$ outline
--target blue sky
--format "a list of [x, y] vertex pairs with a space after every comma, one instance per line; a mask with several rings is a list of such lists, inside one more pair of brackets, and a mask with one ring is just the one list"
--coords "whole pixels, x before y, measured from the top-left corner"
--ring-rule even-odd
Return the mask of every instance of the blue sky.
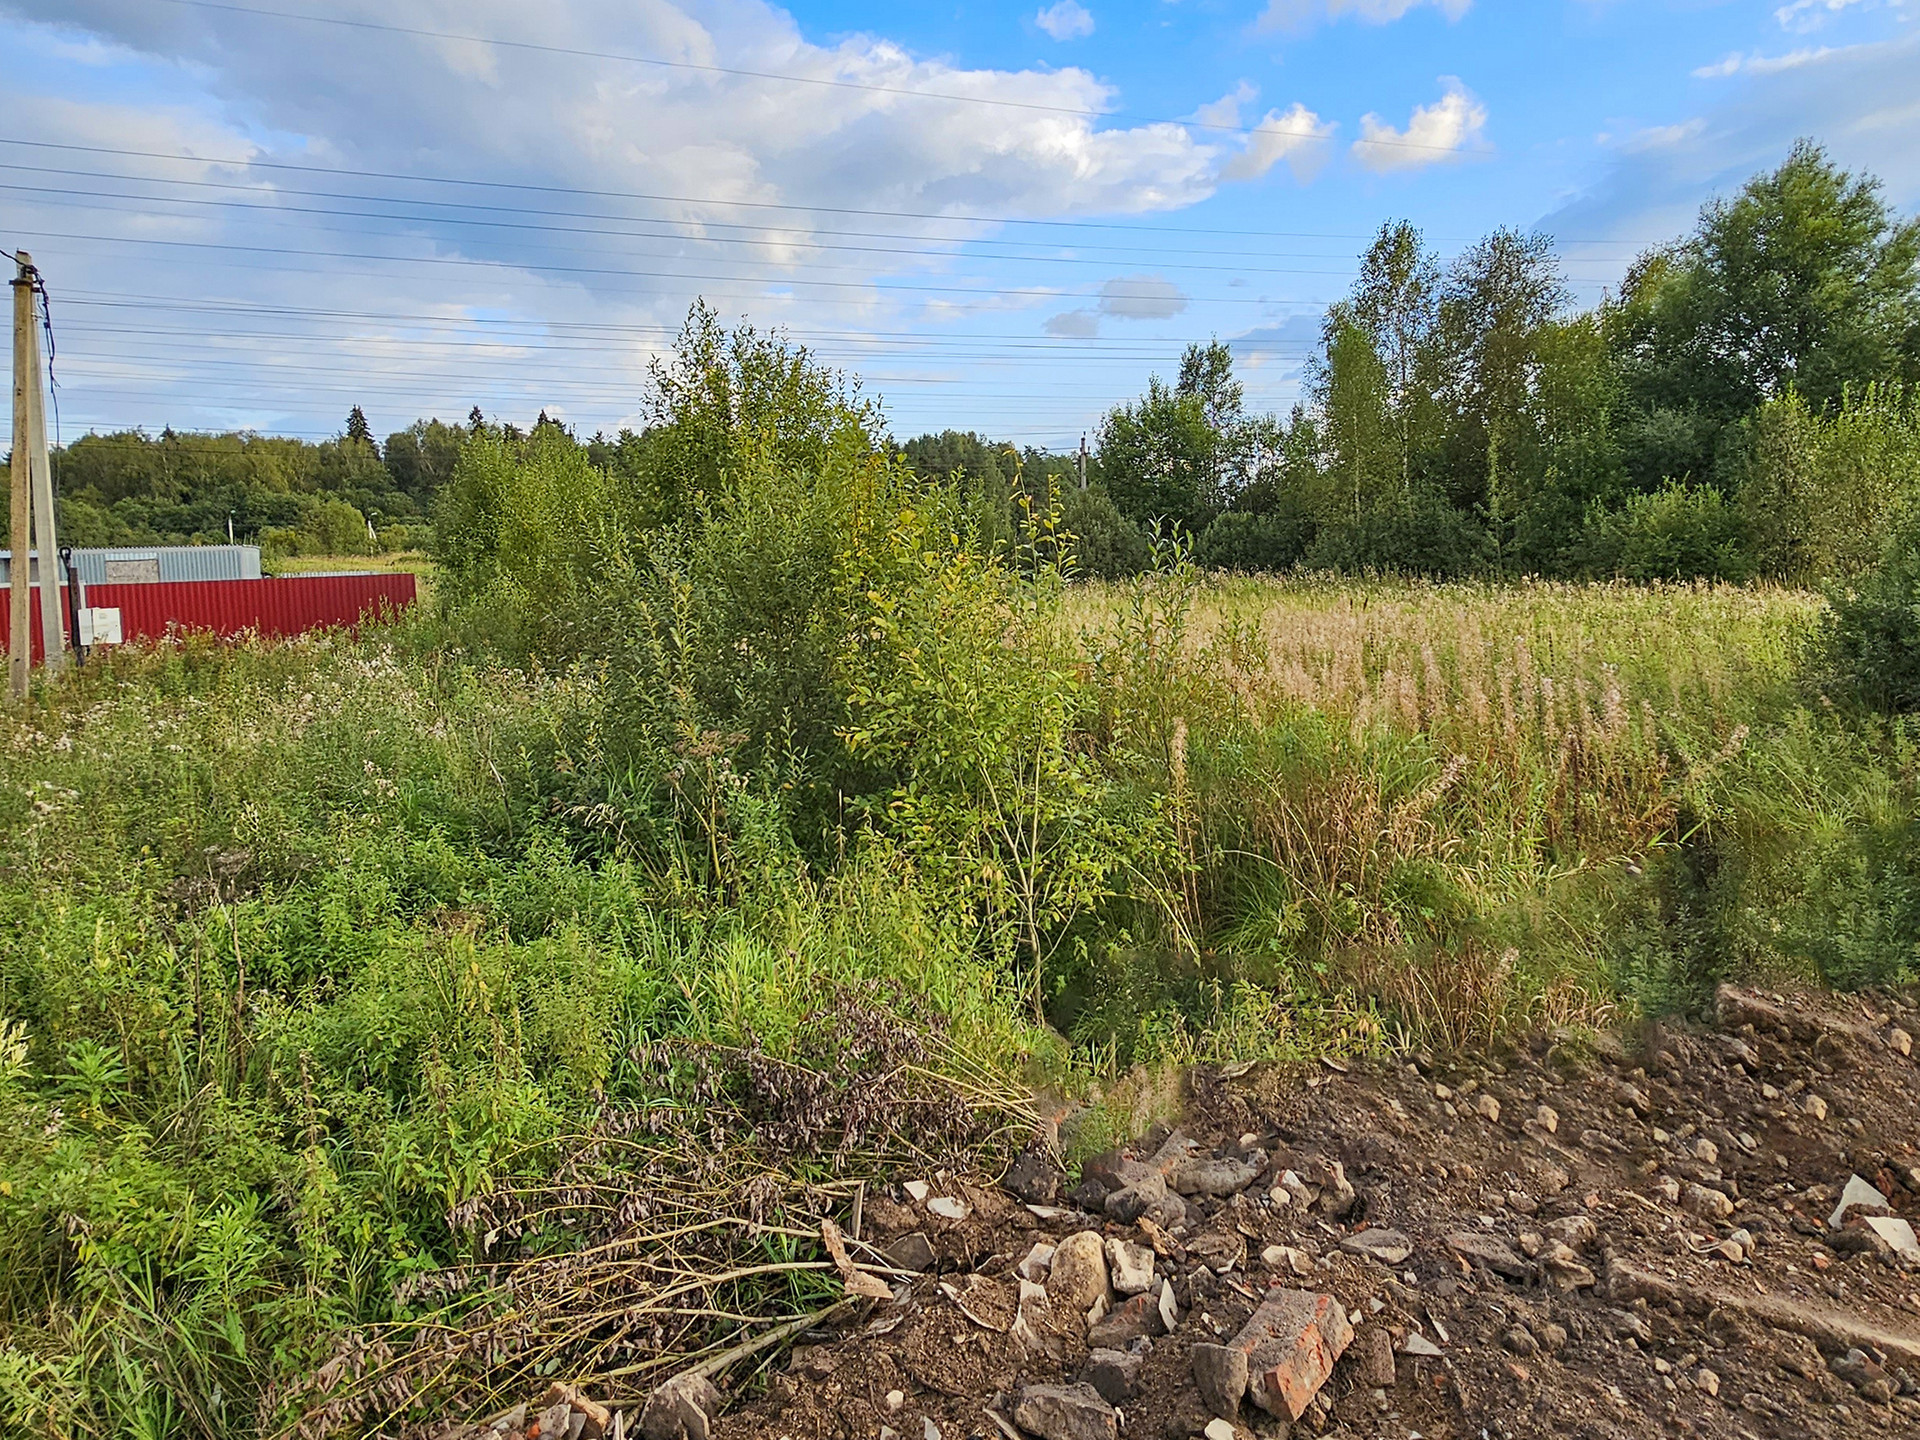
[[1363, 243], [1387, 219], [1411, 218], [1445, 254], [1500, 224], [1547, 230], [1583, 303], [1597, 299], [1639, 250], [1684, 230], [1699, 207], [1812, 135], [1847, 165], [1876, 172], [1900, 209], [1920, 206], [1920, 0], [1065, 0], [908, 6], [851, 0], [289, 0], [0, 0], [0, 233], [34, 253], [54, 295], [62, 431], [129, 426], [334, 433], [357, 401], [381, 433], [428, 414], [461, 419], [473, 404], [525, 424], [542, 407], [587, 431], [637, 422], [646, 366], [699, 293], [725, 315], [787, 328], [884, 397], [896, 434], [950, 426], [1064, 448], [1195, 339], [1228, 339], [1257, 406], [1291, 405], [1322, 306], [1344, 291]]

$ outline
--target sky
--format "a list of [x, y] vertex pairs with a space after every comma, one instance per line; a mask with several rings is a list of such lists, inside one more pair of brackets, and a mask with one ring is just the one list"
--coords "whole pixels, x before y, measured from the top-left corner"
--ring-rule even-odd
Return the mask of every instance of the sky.
[[1811, 136], [1847, 167], [1877, 174], [1897, 209], [1920, 209], [1920, 0], [1063, 0], [905, 5], [862, 0], [177, 0], [0, 0], [0, 245], [29, 249], [49, 288], [59, 436], [131, 427], [334, 435], [357, 403], [381, 436], [425, 415], [463, 421], [472, 406], [525, 426], [542, 409], [585, 435], [643, 423], [646, 371], [701, 296], [725, 318], [784, 330], [880, 396], [897, 437], [950, 427], [1065, 450], [1195, 341], [1226, 340], [1256, 409], [1295, 404], [1324, 306], [1346, 291], [1366, 242], [1386, 221], [1411, 219], [1443, 256], [1504, 225], [1551, 235], [1579, 305], [1595, 304], [1640, 251], [1685, 232], [1700, 209]]

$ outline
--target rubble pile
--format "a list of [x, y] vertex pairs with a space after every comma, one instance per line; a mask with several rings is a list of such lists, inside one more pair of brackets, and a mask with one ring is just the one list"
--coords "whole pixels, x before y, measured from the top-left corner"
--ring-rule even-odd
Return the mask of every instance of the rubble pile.
[[[1429, 1440], [1534, 1436], [1627, 1440], [1659, 1434], [1749, 1440], [1920, 1435], [1920, 1076], [1911, 1057], [1914, 1008], [1902, 997], [1797, 999], [1724, 988], [1714, 1029], [1651, 1024], [1624, 1046], [1604, 1037], [1544, 1034], [1507, 1056], [1286, 1070], [1241, 1066], [1192, 1074], [1182, 1126], [1063, 1173], [1051, 1143], [1036, 1143], [996, 1185], [940, 1173], [867, 1197], [858, 1248], [884, 1258], [885, 1284], [796, 1345], [784, 1367], [692, 1405], [696, 1420], [644, 1432], [650, 1440], [1122, 1440], [1278, 1440], [1318, 1435]], [[567, 1440], [597, 1440], [588, 1421]]]

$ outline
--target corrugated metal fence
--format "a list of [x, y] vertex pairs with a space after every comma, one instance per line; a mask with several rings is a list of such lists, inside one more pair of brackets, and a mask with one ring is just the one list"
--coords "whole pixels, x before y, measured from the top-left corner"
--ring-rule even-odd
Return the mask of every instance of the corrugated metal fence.
[[[171, 631], [204, 631], [228, 638], [251, 632], [272, 639], [328, 627], [349, 627], [411, 605], [416, 599], [416, 577], [409, 573], [367, 573], [259, 579], [85, 586], [86, 606], [120, 609], [124, 641], [161, 639]], [[0, 642], [9, 634], [10, 594], [0, 589]], [[38, 661], [42, 647], [36, 623], [33, 654]]]

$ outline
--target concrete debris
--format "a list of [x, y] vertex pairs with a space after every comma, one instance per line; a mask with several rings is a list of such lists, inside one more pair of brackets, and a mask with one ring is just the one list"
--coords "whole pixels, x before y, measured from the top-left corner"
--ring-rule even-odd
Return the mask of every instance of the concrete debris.
[[1377, 1227], [1364, 1230], [1341, 1240], [1341, 1248], [1391, 1267], [1404, 1263], [1412, 1253], [1413, 1246], [1407, 1236], [1397, 1230]]
[[1905, 1219], [1891, 1216], [1864, 1216], [1864, 1223], [1888, 1245], [1897, 1257], [1911, 1265], [1920, 1265], [1920, 1242], [1911, 1223]]
[[1079, 1377], [1082, 1382], [1089, 1384], [1110, 1404], [1117, 1407], [1126, 1406], [1139, 1392], [1141, 1370], [1145, 1360], [1145, 1351], [1100, 1348], [1091, 1351]]
[[1013, 1413], [1014, 1422], [1022, 1429], [1045, 1440], [1117, 1440], [1118, 1418], [1113, 1407], [1089, 1384], [1077, 1383], [1072, 1385], [1029, 1385], [1022, 1390]]
[[962, 1201], [951, 1197], [942, 1196], [929, 1199], [926, 1203], [926, 1207], [930, 1213], [956, 1222], [965, 1220], [969, 1212], [969, 1207]]
[[1170, 1186], [1181, 1195], [1228, 1196], [1246, 1188], [1266, 1169], [1266, 1155], [1256, 1150], [1244, 1157], [1196, 1158], [1181, 1161], [1173, 1167], [1167, 1178]]
[[1143, 1293], [1152, 1286], [1155, 1276], [1155, 1252], [1151, 1247], [1139, 1245], [1118, 1237], [1111, 1237], [1105, 1243], [1110, 1283], [1115, 1291], [1124, 1296]]
[[1857, 1174], [1850, 1177], [1842, 1192], [1838, 1205], [1828, 1219], [1828, 1228], [1837, 1229], [1841, 1226], [1848, 1211], [1857, 1207], [1869, 1207], [1883, 1210], [1888, 1207], [1887, 1197]]

